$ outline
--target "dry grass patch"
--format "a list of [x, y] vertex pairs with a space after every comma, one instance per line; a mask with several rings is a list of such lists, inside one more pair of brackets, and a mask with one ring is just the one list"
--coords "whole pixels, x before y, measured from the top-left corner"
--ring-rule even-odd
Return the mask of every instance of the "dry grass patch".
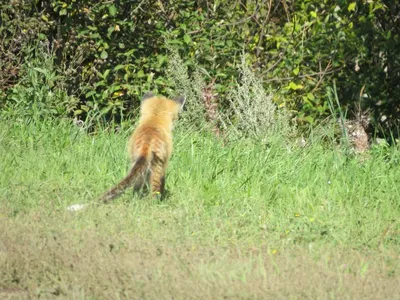
[[106, 229], [108, 220], [94, 228], [82, 228], [82, 224], [77, 221], [77, 216], [61, 212], [38, 211], [0, 220], [0, 297], [7, 299], [42, 298], [95, 299], [283, 299], [393, 299], [400, 294], [399, 253], [387, 251], [357, 251], [349, 249], [330, 249], [306, 250], [302, 248], [293, 248], [276, 252], [267, 245], [252, 246], [246, 245], [216, 246], [196, 244], [189, 240], [166, 243], [161, 231], [159, 239], [138, 238], [135, 234], [122, 231], [117, 235], [108, 235]]

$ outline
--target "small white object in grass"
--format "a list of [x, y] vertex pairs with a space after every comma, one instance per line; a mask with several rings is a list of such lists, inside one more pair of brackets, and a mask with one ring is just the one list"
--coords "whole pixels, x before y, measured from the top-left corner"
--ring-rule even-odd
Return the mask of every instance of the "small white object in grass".
[[68, 211], [73, 211], [71, 212], [78, 211], [83, 209], [88, 205], [86, 204], [75, 204], [73, 205], [72, 205], [68, 207], [67, 208]]

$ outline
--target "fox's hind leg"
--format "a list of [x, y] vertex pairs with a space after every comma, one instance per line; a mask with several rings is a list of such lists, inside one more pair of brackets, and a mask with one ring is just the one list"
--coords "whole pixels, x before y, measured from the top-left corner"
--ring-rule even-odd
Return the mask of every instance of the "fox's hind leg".
[[143, 174], [136, 179], [133, 188], [133, 193], [134, 195], [137, 194], [141, 197], [143, 197], [148, 193], [150, 189], [149, 184], [150, 186], [150, 170], [149, 170], [144, 174]]
[[165, 187], [165, 163], [161, 160], [155, 157], [152, 162], [151, 167], [150, 182], [152, 194], [154, 196], [161, 199], [164, 197]]

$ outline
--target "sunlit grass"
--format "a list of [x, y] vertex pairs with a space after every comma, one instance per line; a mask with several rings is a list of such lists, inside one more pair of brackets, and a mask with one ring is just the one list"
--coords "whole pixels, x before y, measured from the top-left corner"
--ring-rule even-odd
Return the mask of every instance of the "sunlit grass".
[[[214, 278], [203, 289], [221, 287], [221, 291], [232, 281], [260, 283], [263, 273], [261, 269], [255, 275], [247, 270], [267, 263], [267, 255], [282, 255], [288, 259], [298, 250], [308, 259], [326, 259], [331, 254], [339, 260], [334, 263], [339, 266], [341, 253], [358, 251], [360, 257], [350, 259], [352, 268], [359, 264], [354, 276], [366, 276], [364, 257], [373, 252], [383, 263], [374, 262], [374, 276], [380, 272], [398, 280], [398, 265], [392, 255], [400, 250], [400, 167], [400, 153], [398, 148], [374, 147], [366, 157], [347, 155], [336, 146], [314, 136], [306, 147], [300, 147], [294, 142], [284, 141], [278, 137], [270, 137], [268, 145], [242, 139], [223, 144], [206, 131], [197, 132], [178, 127], [175, 133], [175, 150], [168, 169], [167, 181], [168, 197], [162, 202], [148, 198], [133, 197], [131, 189], [113, 203], [71, 214], [65, 210], [68, 205], [91, 202], [125, 175], [128, 168], [126, 144], [130, 129], [124, 128], [117, 133], [108, 130], [90, 134], [68, 122], [28, 122], [7, 121], [0, 124], [0, 226], [8, 229], [2, 233], [5, 259], [1, 260], [0, 267], [3, 271], [0, 288], [19, 287], [31, 293], [30, 284], [40, 277], [20, 278], [17, 283], [8, 272], [14, 268], [24, 273], [23, 260], [9, 249], [15, 249], [16, 235], [26, 241], [19, 246], [33, 250], [41, 236], [61, 235], [61, 240], [82, 250], [69, 249], [64, 255], [77, 255], [89, 246], [89, 241], [76, 242], [89, 234], [91, 240], [114, 245], [105, 245], [99, 253], [106, 265], [111, 247], [121, 250], [120, 262], [125, 260], [134, 246], [133, 241], [141, 241], [167, 249], [178, 249], [171, 259], [179, 266], [180, 259], [175, 256], [183, 255], [186, 264], [193, 254], [195, 278]], [[220, 257], [221, 261], [231, 264], [222, 266], [209, 255], [201, 256], [202, 249], [228, 256], [230, 260]], [[92, 291], [96, 296], [107, 295], [84, 284], [84, 278], [78, 290], [86, 290], [86, 298]], [[62, 262], [59, 277], [69, 280], [73, 275], [65, 272]], [[44, 284], [37, 283], [37, 288], [56, 284], [51, 279], [42, 279]], [[44, 268], [39, 263], [31, 266], [33, 274]], [[335, 276], [339, 281], [342, 270], [331, 270]], [[70, 297], [68, 284], [59, 288]], [[152, 269], [159, 277], [168, 282], [167, 276]], [[232, 252], [245, 253], [236, 261]], [[313, 294], [310, 290], [307, 295], [324, 297], [325, 293]], [[333, 295], [342, 295], [339, 287]], [[325, 271], [333, 266], [322, 264]], [[109, 272], [118, 272], [108, 265]], [[95, 256], [91, 264], [97, 264]]]

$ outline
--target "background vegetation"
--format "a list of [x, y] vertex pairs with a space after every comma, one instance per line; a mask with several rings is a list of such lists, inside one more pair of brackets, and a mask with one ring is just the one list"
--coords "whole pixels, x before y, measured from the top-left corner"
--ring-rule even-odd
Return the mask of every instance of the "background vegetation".
[[[1, 62], [0, 75], [1, 105], [5, 111], [16, 104], [22, 107], [41, 106], [54, 116], [74, 115], [83, 118], [90, 112], [120, 121], [121, 116], [138, 106], [140, 95], [151, 89], [166, 94], [174, 93], [176, 87], [167, 72], [171, 48], [177, 51], [189, 73], [189, 81], [193, 83], [201, 78], [208, 90], [213, 95], [218, 111], [226, 111], [231, 105], [229, 96], [231, 88], [240, 78], [240, 66], [244, 52], [248, 64], [261, 80], [264, 88], [272, 92], [273, 102], [290, 110], [300, 123], [313, 123], [330, 115], [329, 102], [333, 80], [337, 82], [337, 92], [342, 106], [350, 118], [354, 118], [353, 114], [368, 113], [372, 126], [369, 130], [378, 129], [382, 132], [396, 134], [396, 124], [399, 112], [400, 86], [400, 59], [398, 53], [400, 46], [400, 6], [397, 1], [383, 0], [333, 1], [327, 0], [307, 1], [274, 0], [220, 1], [199, 0], [195, 1], [105, 1], [13, 0], [1, 4], [0, 44]], [[23, 100], [18, 98], [18, 88], [24, 87], [34, 94], [36, 81], [46, 82], [46, 90], [39, 93], [51, 93], [51, 99], [29, 96]], [[37, 72], [33, 78], [26, 75], [28, 70]], [[45, 55], [47, 64], [42, 64]]]

